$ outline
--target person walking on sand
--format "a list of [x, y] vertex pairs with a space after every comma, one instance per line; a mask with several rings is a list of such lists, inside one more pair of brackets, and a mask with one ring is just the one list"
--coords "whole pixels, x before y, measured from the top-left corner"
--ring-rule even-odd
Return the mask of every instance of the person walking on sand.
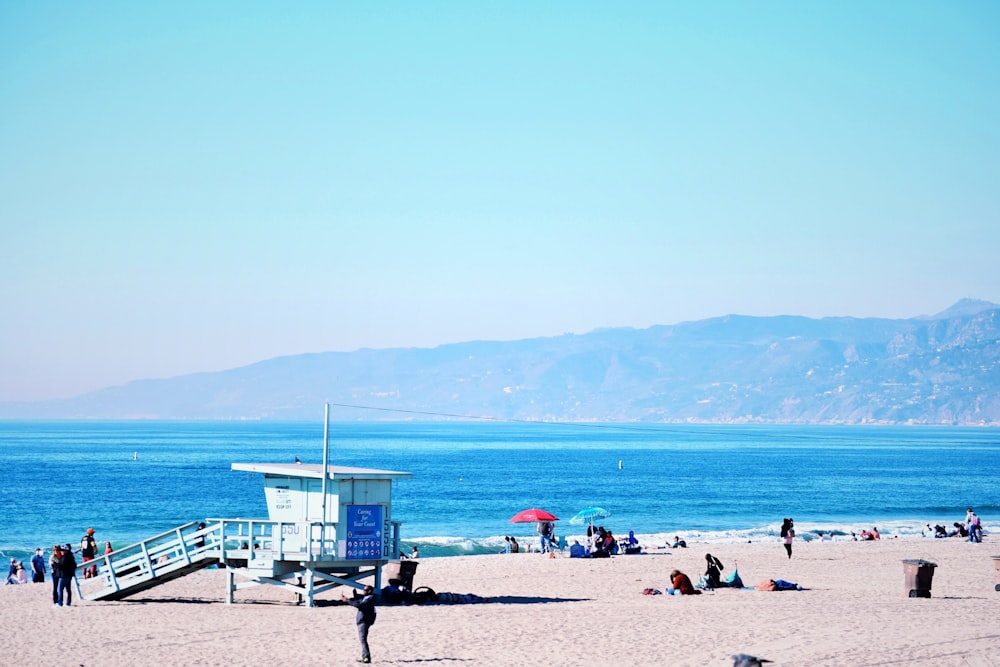
[[40, 583], [44, 582], [46, 567], [42, 549], [41, 548], [37, 548], [34, 555], [31, 560], [32, 574], [32, 583]]
[[792, 545], [795, 534], [792, 518], [785, 518], [782, 525], [780, 533], [787, 555], [789, 559], [792, 557]]
[[362, 652], [360, 663], [371, 663], [371, 657], [368, 639], [369, 630], [376, 620], [375, 599], [372, 586], [366, 584], [360, 597], [356, 593], [349, 599], [342, 594], [341, 599], [357, 609], [356, 621]]

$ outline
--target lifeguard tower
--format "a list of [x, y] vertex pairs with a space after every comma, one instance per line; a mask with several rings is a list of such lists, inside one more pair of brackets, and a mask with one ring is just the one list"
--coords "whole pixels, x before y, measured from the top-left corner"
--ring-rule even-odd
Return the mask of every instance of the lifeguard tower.
[[[399, 522], [392, 521], [391, 506], [392, 480], [412, 477], [411, 473], [327, 465], [325, 477], [322, 465], [233, 463], [232, 470], [263, 473], [269, 520], [212, 519], [220, 528], [226, 547], [220, 557], [227, 570], [227, 602], [232, 602], [233, 592], [245, 587], [262, 584], [282, 585], [304, 595], [311, 606], [314, 594], [339, 585], [359, 586], [358, 581], [374, 575], [374, 587], [379, 588], [381, 567], [399, 554]], [[247, 581], [236, 583], [236, 576], [241, 576]]]
[[[226, 603], [233, 603], [235, 591], [258, 585], [278, 585], [295, 593], [298, 599], [313, 607], [315, 594], [340, 586], [362, 587], [360, 581], [374, 576], [373, 587], [381, 588], [381, 567], [400, 554], [400, 522], [392, 520], [392, 481], [412, 477], [412, 473], [329, 465], [327, 435], [324, 436], [324, 464], [232, 463], [232, 470], [263, 474], [264, 492], [268, 509], [268, 519], [211, 518], [201, 522], [192, 522], [78, 566], [77, 585], [79, 595], [92, 600], [117, 600], [215, 564], [226, 569]], [[94, 568], [97, 575], [85, 579], [84, 572]]]

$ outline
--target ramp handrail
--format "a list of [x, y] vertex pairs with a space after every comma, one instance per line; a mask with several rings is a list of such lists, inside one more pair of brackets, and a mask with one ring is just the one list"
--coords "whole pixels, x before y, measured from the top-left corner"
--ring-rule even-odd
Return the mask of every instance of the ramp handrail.
[[193, 521], [147, 539], [96, 557], [91, 560], [77, 563], [75, 580], [78, 594], [88, 599], [97, 599], [104, 596], [153, 579], [163, 572], [176, 570], [207, 559], [218, 560], [220, 551], [221, 527], [216, 524], [202, 526], [199, 522]]
[[[317, 563], [345, 561], [338, 555], [337, 524], [318, 521], [294, 522], [259, 519], [230, 519], [212, 518], [202, 522], [193, 521], [141, 541], [77, 564], [75, 581], [78, 595], [89, 600], [121, 598], [216, 563], [232, 567], [254, 569], [271, 568], [276, 561], [292, 561]], [[377, 565], [388, 560], [397, 552], [399, 524], [393, 521], [387, 547], [393, 552], [380, 558], [354, 561], [358, 564]]]

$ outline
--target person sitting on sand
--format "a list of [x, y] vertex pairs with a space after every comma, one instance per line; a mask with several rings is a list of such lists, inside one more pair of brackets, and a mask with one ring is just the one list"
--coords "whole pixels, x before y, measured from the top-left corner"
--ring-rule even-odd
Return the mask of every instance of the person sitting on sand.
[[24, 571], [24, 567], [20, 561], [10, 558], [10, 574], [7, 575], [7, 584], [15, 584], [28, 583], [27, 571], [26, 571], [23, 583], [20, 578], [20, 573]]
[[512, 539], [508, 536], [504, 537], [505, 542], [504, 546], [499, 553], [504, 554], [508, 554], [512, 552], [512, 546], [510, 540]]
[[569, 558], [580, 558], [585, 557], [586, 551], [584, 547], [580, 544], [578, 540], [574, 540], [574, 544], [570, 547], [569, 554]]
[[511, 553], [519, 553], [520, 549], [519, 544], [514, 536], [511, 536], [510, 539]]
[[695, 589], [687, 575], [675, 569], [670, 573], [671, 584], [674, 594], [685, 595], [694, 595], [701, 594], [700, 590]]
[[613, 531], [608, 530], [604, 541], [603, 550], [607, 551], [609, 555], [617, 555], [619, 550], [617, 542], [612, 532]]
[[679, 537], [680, 536], [675, 535], [673, 544], [668, 546], [672, 548], [686, 548], [687, 546], [686, 542]]

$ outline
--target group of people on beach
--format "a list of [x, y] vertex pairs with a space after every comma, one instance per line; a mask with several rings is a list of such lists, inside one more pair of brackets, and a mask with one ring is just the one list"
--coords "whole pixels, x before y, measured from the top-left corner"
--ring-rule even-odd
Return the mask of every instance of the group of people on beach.
[[[96, 559], [98, 547], [94, 534], [96, 530], [89, 528], [81, 539], [79, 547], [75, 550], [70, 543], [53, 545], [51, 555], [46, 560], [42, 547], [37, 548], [30, 561], [32, 583], [44, 583], [48, 571], [52, 584], [52, 599], [54, 607], [72, 606], [71, 584], [76, 575], [78, 565], [75, 554], [79, 554], [83, 563]], [[12, 558], [10, 564], [10, 569], [6, 584], [28, 584], [28, 573], [22, 562]], [[84, 569], [84, 578], [97, 577], [96, 565]], [[111, 553], [113, 549], [110, 542], [104, 542], [104, 554]]]
[[926, 526], [925, 535], [931, 535], [935, 538], [943, 538], [958, 537], [966, 539], [971, 542], [978, 543], [982, 542], [982, 527], [980, 518], [972, 508], [967, 508], [966, 515], [964, 522], [953, 522], [953, 528], [949, 529], [940, 524], [936, 524], [932, 530], [929, 522]]
[[5, 584], [8, 585], [15, 585], [28, 583], [27, 571], [24, 567], [23, 562], [11, 557], [9, 572]]

